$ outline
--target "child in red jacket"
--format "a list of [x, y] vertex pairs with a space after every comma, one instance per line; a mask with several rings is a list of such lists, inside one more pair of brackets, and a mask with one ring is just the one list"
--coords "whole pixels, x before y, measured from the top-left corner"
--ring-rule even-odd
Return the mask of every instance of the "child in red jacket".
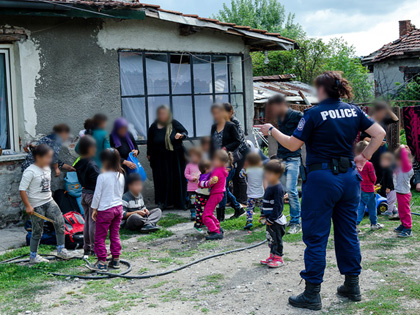
[[[377, 221], [376, 198], [375, 193], [375, 184], [377, 179], [374, 168], [372, 163], [368, 161], [365, 165], [362, 171], [359, 172], [362, 178], [361, 187], [361, 197], [358, 211], [357, 224], [358, 226], [363, 219], [365, 212], [365, 208], [367, 207], [368, 212], [371, 225], [371, 230], [377, 230], [383, 228], [383, 225], [379, 224]], [[357, 155], [361, 154], [366, 147], [368, 146], [368, 142], [362, 141], [356, 144], [355, 150]]]
[[220, 227], [220, 223], [214, 215], [214, 210], [223, 198], [226, 187], [226, 180], [228, 173], [226, 167], [231, 161], [231, 154], [229, 155], [225, 150], [220, 150], [214, 153], [213, 162], [213, 170], [210, 181], [204, 182], [200, 182], [199, 185], [202, 188], [211, 187], [209, 198], [204, 208], [203, 215], [202, 217], [204, 225], [208, 228], [209, 234], [206, 238], [208, 240], [214, 240], [223, 239], [223, 231]]

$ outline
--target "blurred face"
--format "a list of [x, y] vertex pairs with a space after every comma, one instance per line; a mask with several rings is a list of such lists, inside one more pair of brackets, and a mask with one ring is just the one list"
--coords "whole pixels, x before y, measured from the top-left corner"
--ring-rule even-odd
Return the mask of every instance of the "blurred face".
[[321, 102], [328, 98], [328, 96], [326, 92], [324, 87], [322, 86], [320, 86], [316, 88], [317, 93], [317, 97], [319, 101], [320, 102]]
[[225, 163], [222, 161], [217, 157], [216, 156], [213, 160], [213, 165], [215, 168], [224, 167], [225, 167]]
[[37, 156], [35, 161], [38, 166], [41, 167], [46, 167], [50, 165], [51, 165], [53, 158], [53, 152], [51, 149], [47, 154], [41, 157], [42, 156]]
[[96, 150], [97, 150], [96, 146], [90, 146], [88, 150], [88, 157], [94, 157], [96, 154]]
[[135, 196], [137, 196], [141, 193], [143, 186], [142, 182], [140, 181], [135, 181], [129, 185], [129, 189], [131, 193]]
[[62, 140], [64, 142], [68, 140], [70, 134], [67, 132], [63, 132], [58, 134], [59, 136]]
[[264, 177], [267, 182], [272, 185], [277, 184], [279, 180], [280, 176], [278, 174], [271, 172], [265, 171], [264, 173]]
[[385, 109], [382, 109], [375, 111], [373, 115], [373, 119], [374, 118], [376, 122], [379, 122], [383, 120], [386, 116], [387, 115], [387, 111]]
[[223, 109], [216, 107], [212, 109], [212, 113], [213, 119], [216, 123], [221, 123], [225, 121], [226, 121], [226, 113]]
[[202, 151], [205, 152], [209, 152], [210, 148], [210, 142], [204, 142], [201, 146]]
[[123, 127], [119, 128], [117, 132], [120, 137], [124, 137], [127, 133], [128, 130], [127, 127]]
[[287, 113], [288, 109], [288, 106], [286, 102], [282, 102], [284, 103], [280, 103], [272, 104], [272, 111], [275, 116], [283, 116]]
[[169, 111], [166, 109], [162, 109], [158, 111], [157, 116], [157, 120], [162, 123], [166, 123], [169, 119]]
[[195, 164], [198, 164], [200, 161], [200, 156], [198, 154], [192, 153], [191, 156], [191, 162]]
[[105, 121], [101, 121], [98, 126], [98, 128], [102, 129], [106, 129], [107, 125], [107, 120], [103, 120]]
[[384, 157], [381, 157], [380, 161], [380, 165], [382, 168], [386, 168], [390, 166], [391, 166], [391, 162], [388, 158]]

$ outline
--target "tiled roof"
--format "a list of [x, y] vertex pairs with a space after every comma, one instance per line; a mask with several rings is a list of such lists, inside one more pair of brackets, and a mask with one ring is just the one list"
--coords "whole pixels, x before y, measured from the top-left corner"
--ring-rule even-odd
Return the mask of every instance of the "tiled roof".
[[[192, 14], [185, 14], [180, 12], [162, 9], [159, 5], [141, 3], [136, 0], [129, 2], [110, 0], [93, 0], [89, 1], [81, 0], [49, 0], [50, 3], [83, 5], [97, 8], [99, 11], [101, 8], [112, 9], [144, 9], [147, 11], [161, 12], [161, 13], [173, 15], [175, 17], [173, 21], [177, 22], [176, 17], [188, 19], [193, 19], [199, 22], [209, 23], [206, 26], [211, 28], [211, 25], [219, 27], [219, 30], [232, 33], [238, 32], [237, 33], [245, 36], [249, 35], [257, 37], [261, 39], [277, 39], [287, 41], [282, 43], [291, 45], [297, 48], [297, 43], [293, 40], [282, 36], [278, 33], [270, 33], [265, 30], [253, 29], [248, 26], [243, 26], [232, 23], [228, 23], [222, 22], [216, 19], [202, 17]], [[202, 26], [201, 24], [196, 26]]]
[[410, 55], [420, 55], [420, 29], [416, 29], [405, 35], [401, 37], [395, 41], [385, 45], [380, 49], [368, 56], [364, 58], [366, 61], [375, 63], [376, 62], [384, 60], [388, 58], [405, 56]]

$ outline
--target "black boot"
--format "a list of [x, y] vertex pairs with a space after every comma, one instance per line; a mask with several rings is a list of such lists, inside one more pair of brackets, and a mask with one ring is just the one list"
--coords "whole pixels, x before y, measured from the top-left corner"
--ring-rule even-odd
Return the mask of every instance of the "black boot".
[[322, 306], [321, 298], [320, 294], [321, 284], [314, 284], [307, 281], [306, 280], [306, 284], [304, 292], [297, 296], [293, 296], [289, 297], [289, 304], [295, 307], [300, 308], [306, 308], [312, 310], [321, 310]]
[[235, 209], [235, 210], [234, 214], [228, 219], [234, 219], [238, 218], [244, 214], [245, 212], [245, 211], [241, 205], [239, 208]]
[[345, 280], [343, 285], [342, 285], [337, 288], [337, 294], [343, 297], [346, 297], [353, 301], [361, 301], [361, 295], [359, 283], [359, 276], [345, 275]]

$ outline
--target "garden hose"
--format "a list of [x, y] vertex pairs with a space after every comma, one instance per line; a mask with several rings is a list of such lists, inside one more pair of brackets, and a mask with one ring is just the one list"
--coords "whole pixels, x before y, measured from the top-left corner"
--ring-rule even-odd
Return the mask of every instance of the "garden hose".
[[[52, 272], [48, 274], [55, 276], [67, 277], [91, 280], [106, 279], [114, 278], [135, 279], [146, 279], [163, 276], [182, 270], [191, 266], [210, 259], [222, 256], [229, 254], [251, 249], [262, 245], [268, 241], [266, 240], [263, 241], [249, 246], [218, 253], [201, 258], [194, 261], [170, 270], [158, 273], [133, 276], [127, 275], [132, 271], [132, 267], [130, 262], [124, 260], [120, 260], [120, 263], [127, 266], [127, 270], [120, 273], [103, 272], [99, 271], [94, 272], [99, 276], [88, 276], [69, 274], [64, 274]], [[30, 259], [19, 259], [21, 258], [29, 256], [29, 254], [25, 254], [27, 255], [22, 255], [2, 261], [0, 264], [11, 263], [15, 263], [28, 262]], [[54, 255], [40, 255], [48, 258], [46, 259], [52, 260], [60, 257]], [[90, 264], [85, 258], [81, 257], [74, 257], [71, 259], [80, 259], [85, 261]]]

